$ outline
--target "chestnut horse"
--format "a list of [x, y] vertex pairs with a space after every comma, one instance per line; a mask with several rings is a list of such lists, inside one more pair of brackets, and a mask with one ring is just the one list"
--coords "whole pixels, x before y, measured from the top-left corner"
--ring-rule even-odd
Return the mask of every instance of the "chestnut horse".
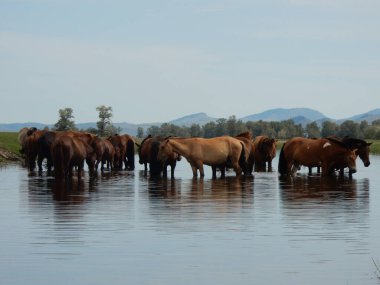
[[80, 179], [84, 166], [84, 161], [87, 157], [87, 161], [91, 173], [92, 172], [93, 166], [93, 160], [88, 157], [94, 157], [94, 151], [91, 146], [90, 146], [78, 137], [73, 137], [66, 134], [62, 134], [56, 138], [51, 146], [51, 152], [53, 161], [55, 177], [58, 178], [66, 178], [70, 179], [72, 176], [72, 171], [74, 166], [78, 167], [78, 179]]
[[101, 170], [103, 173], [104, 169], [104, 164], [108, 165], [107, 166], [107, 169], [111, 168], [112, 171], [113, 167], [115, 153], [115, 150], [113, 146], [110, 141], [107, 140], [102, 138], [97, 137], [92, 141], [91, 146], [94, 150], [96, 155], [95, 158], [96, 162], [94, 165], [95, 169], [93, 170], [98, 170], [99, 164], [101, 165]]
[[279, 162], [279, 173], [282, 175], [294, 175], [300, 166], [315, 167], [322, 166], [322, 175], [327, 175], [332, 173], [337, 165], [348, 167], [351, 173], [356, 173], [356, 156], [355, 151], [350, 150], [341, 143], [336, 143], [326, 139], [309, 139], [300, 137], [296, 137], [287, 141], [283, 146], [280, 153]]
[[242, 154], [244, 154], [244, 147], [241, 141], [235, 138], [228, 136], [223, 136], [208, 139], [204, 138], [171, 138], [167, 139], [160, 144], [158, 155], [158, 160], [166, 161], [169, 156], [172, 152], [175, 152], [186, 158], [191, 165], [194, 177], [197, 177], [198, 169], [201, 177], [204, 177], [204, 164], [212, 166], [218, 166], [223, 165], [229, 161], [230, 161], [238, 177], [241, 174], [242, 170], [239, 164], [239, 160]]
[[124, 162], [125, 169], [134, 170], [135, 166], [135, 161], [134, 154], [135, 156], [134, 147], [135, 143], [132, 137], [131, 136], [126, 134], [122, 135], [115, 134], [115, 135], [109, 137], [108, 139], [114, 147], [115, 149], [115, 160], [114, 165], [117, 168], [121, 169], [123, 168], [123, 164]]
[[150, 135], [142, 141], [140, 145], [136, 143], [138, 147], [139, 161], [140, 164], [144, 164], [144, 172], [147, 176], [147, 164], [149, 164], [149, 171], [152, 176], [159, 176], [163, 171], [163, 177], [166, 178], [167, 176], [167, 166], [170, 165], [171, 167], [171, 177], [174, 178], [174, 172], [177, 162], [182, 158], [177, 153], [173, 152], [169, 155], [166, 161], [160, 161], [157, 157], [159, 149], [160, 142], [164, 141], [164, 138], [158, 136], [154, 137]]
[[276, 140], [272, 138], [272, 139], [266, 136], [256, 136], [253, 142], [253, 147], [254, 165], [255, 171], [266, 171], [266, 164], [268, 164], [268, 171], [272, 171], [272, 161], [273, 159], [276, 155]]
[[[347, 137], [348, 136], [341, 138], [333, 136], [330, 136], [325, 138], [331, 141], [338, 143], [342, 143], [348, 148], [352, 150], [353, 150], [357, 149], [356, 154], [362, 161], [365, 167], [368, 167], [370, 164], [369, 154], [370, 152], [370, 145], [373, 143], [367, 143], [366, 141], [359, 139]], [[344, 166], [342, 169], [338, 164], [335, 168], [340, 170], [340, 175], [343, 175], [344, 171]], [[313, 171], [309, 168], [309, 175]], [[319, 172], [319, 167], [318, 169], [318, 174]]]

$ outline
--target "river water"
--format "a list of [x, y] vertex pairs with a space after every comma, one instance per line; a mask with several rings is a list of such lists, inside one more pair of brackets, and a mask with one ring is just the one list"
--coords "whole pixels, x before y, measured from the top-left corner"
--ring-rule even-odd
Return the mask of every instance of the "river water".
[[136, 170], [102, 174], [95, 179], [89, 179], [87, 171], [81, 180], [74, 179], [71, 183], [57, 183], [51, 175], [29, 175], [26, 169], [14, 164], [0, 168], [0, 284], [92, 284], [256, 284], [380, 284], [374, 262], [380, 264], [380, 156], [371, 156], [371, 166], [366, 169], [358, 159], [358, 171], [352, 179], [334, 177], [322, 178], [317, 175], [308, 176], [305, 169], [294, 179], [280, 179], [277, 172], [255, 174], [249, 178], [235, 178], [233, 172], [226, 178], [211, 179], [211, 171], [207, 166], [205, 179], [193, 179], [190, 165], [183, 159], [177, 166], [175, 179], [152, 179], [143, 175], [142, 166], [138, 165]]

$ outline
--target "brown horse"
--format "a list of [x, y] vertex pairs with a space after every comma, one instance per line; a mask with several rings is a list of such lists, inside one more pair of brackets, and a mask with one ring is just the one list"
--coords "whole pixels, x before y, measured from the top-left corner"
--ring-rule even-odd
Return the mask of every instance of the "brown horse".
[[[347, 137], [347, 136], [342, 138], [334, 136], [330, 136], [325, 138], [329, 140], [336, 143], [342, 143], [348, 148], [352, 150], [353, 150], [357, 149], [356, 154], [362, 161], [365, 167], [368, 167], [370, 164], [369, 154], [370, 152], [370, 145], [373, 143], [367, 143], [366, 141], [359, 139]], [[340, 175], [344, 175], [344, 166], [342, 169], [341, 167], [337, 165], [336, 168], [340, 171]], [[313, 169], [309, 168], [309, 174], [311, 174], [312, 170]], [[318, 174], [319, 172], [319, 167], [318, 169]]]
[[242, 170], [239, 164], [240, 157], [244, 150], [242, 143], [237, 138], [226, 136], [225, 136], [206, 139], [204, 138], [171, 138], [167, 139], [160, 144], [158, 155], [158, 160], [166, 161], [169, 156], [173, 151], [185, 157], [191, 165], [194, 177], [197, 177], [197, 173], [199, 169], [200, 177], [204, 177], [204, 170], [203, 165], [217, 166], [224, 165], [229, 159], [238, 177], [241, 174]]
[[163, 171], [163, 177], [166, 178], [167, 176], [167, 168], [170, 164], [171, 168], [171, 177], [174, 178], [174, 172], [176, 165], [177, 161], [181, 160], [180, 154], [173, 152], [169, 155], [165, 161], [160, 161], [157, 157], [159, 149], [160, 143], [166, 139], [158, 136], [154, 137], [150, 135], [144, 139], [140, 145], [136, 143], [138, 147], [139, 161], [140, 164], [144, 164], [144, 168], [145, 176], [147, 173], [147, 164], [149, 164], [149, 171], [152, 176], [159, 176]]
[[276, 140], [272, 138], [270, 138], [266, 136], [256, 136], [253, 142], [253, 150], [252, 150], [254, 158], [254, 165], [255, 171], [263, 171], [265, 172], [267, 170], [266, 166], [268, 166], [268, 171], [272, 171], [272, 161], [273, 159], [276, 155]]
[[95, 170], [97, 170], [100, 163], [101, 167], [100, 166], [102, 173], [104, 170], [104, 164], [108, 165], [107, 166], [107, 169], [111, 168], [111, 170], [113, 169], [113, 165], [115, 153], [115, 150], [113, 146], [110, 141], [107, 140], [102, 138], [97, 137], [92, 141], [91, 146], [94, 150], [96, 155], [96, 159], [95, 157], [96, 162], [94, 165]]
[[122, 169], [124, 164], [125, 169], [134, 170], [135, 166], [134, 157], [135, 153], [134, 152], [134, 147], [135, 143], [133, 138], [129, 135], [126, 134], [122, 135], [115, 134], [115, 135], [109, 137], [108, 139], [114, 147], [115, 149], [115, 160], [114, 164], [115, 168], [117, 168]]
[[300, 166], [315, 167], [322, 166], [322, 175], [328, 175], [332, 173], [337, 165], [342, 166], [349, 167], [351, 173], [356, 173], [356, 156], [355, 151], [350, 150], [342, 144], [337, 143], [324, 139], [309, 139], [300, 137], [296, 137], [287, 141], [283, 146], [280, 153], [279, 164], [279, 173], [282, 175], [294, 175]]
[[53, 161], [55, 177], [58, 178], [66, 178], [70, 179], [72, 176], [73, 167], [78, 167], [78, 179], [80, 179], [84, 166], [84, 162], [86, 158], [89, 165], [90, 172], [92, 172], [93, 166], [94, 151], [91, 147], [78, 137], [74, 137], [67, 135], [63, 134], [58, 136], [51, 146], [51, 154]]

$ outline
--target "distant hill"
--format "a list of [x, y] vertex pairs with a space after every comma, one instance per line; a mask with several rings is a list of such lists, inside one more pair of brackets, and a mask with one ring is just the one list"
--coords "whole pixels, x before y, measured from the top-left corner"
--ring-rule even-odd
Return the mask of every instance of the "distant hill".
[[196, 124], [203, 125], [213, 121], [215, 121], [218, 119], [210, 117], [205, 113], [197, 113], [195, 114], [194, 114], [186, 116], [170, 121], [169, 123], [180, 126], [186, 126], [188, 127], [194, 124]]
[[[296, 124], [300, 124], [304, 126], [309, 123], [315, 121], [320, 127], [324, 121], [328, 121], [335, 122], [339, 124], [347, 120], [351, 120], [358, 122], [365, 120], [369, 123], [380, 118], [380, 109], [375, 109], [371, 111], [353, 116], [349, 118], [337, 120], [329, 118], [318, 111], [307, 108], [297, 108], [285, 109], [280, 108], [276, 109], [271, 109], [258, 114], [254, 114], [240, 118], [243, 122], [250, 121], [256, 121], [260, 120], [267, 121], [279, 121], [292, 119]], [[216, 118], [210, 117], [205, 113], [196, 113], [169, 121], [170, 124], [189, 127], [193, 124], [203, 125], [209, 122], [218, 120]], [[135, 136], [139, 127], [143, 128], [145, 133], [148, 128], [152, 126], [160, 126], [162, 122], [135, 124], [124, 122], [120, 123], [112, 123], [117, 127], [121, 127], [121, 133], [127, 133]], [[0, 131], [17, 132], [24, 127], [35, 127], [42, 129], [47, 126], [47, 127], [52, 128], [53, 124], [47, 124], [31, 122], [24, 123], [20, 123], [0, 124]], [[76, 124], [77, 128], [80, 129], [96, 128], [96, 122], [90, 122], [88, 123], [80, 123]]]
[[375, 120], [380, 119], [380, 109], [374, 109], [374, 110], [361, 114], [357, 115], [344, 119], [338, 120], [338, 123], [341, 123], [345, 121], [346, 120], [351, 120], [357, 122], [366, 121], [370, 124]]
[[325, 118], [327, 117], [318, 111], [312, 109], [306, 108], [292, 108], [288, 109], [278, 108], [276, 109], [271, 109], [258, 114], [253, 114], [240, 119], [245, 122], [248, 121], [257, 121], [261, 120], [266, 121], [280, 121], [287, 120], [299, 117], [303, 117], [311, 121], [314, 121]]

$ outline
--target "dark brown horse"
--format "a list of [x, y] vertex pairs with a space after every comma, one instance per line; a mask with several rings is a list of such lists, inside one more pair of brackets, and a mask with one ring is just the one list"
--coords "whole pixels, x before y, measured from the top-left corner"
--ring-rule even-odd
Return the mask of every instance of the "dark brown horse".
[[327, 139], [309, 139], [300, 137], [296, 137], [287, 141], [283, 146], [280, 153], [279, 164], [279, 173], [282, 175], [294, 175], [301, 165], [309, 167], [315, 167], [322, 166], [322, 175], [328, 175], [334, 172], [336, 165], [348, 167], [351, 173], [356, 173], [356, 156], [355, 152], [344, 146], [344, 144], [333, 142]]
[[171, 168], [171, 177], [174, 178], [174, 173], [177, 161], [179, 161], [181, 158], [179, 154], [174, 152], [170, 155], [168, 157], [165, 161], [160, 161], [157, 157], [159, 149], [160, 143], [165, 139], [159, 136], [153, 137], [150, 135], [144, 139], [140, 145], [136, 143], [138, 147], [139, 161], [140, 164], [144, 164], [144, 171], [146, 176], [148, 168], [147, 166], [149, 163], [149, 171], [152, 176], [159, 176], [163, 171], [163, 177], [166, 178], [167, 176], [167, 168], [170, 164]]
[[273, 159], [276, 155], [276, 140], [272, 138], [270, 138], [266, 136], [256, 136], [253, 142], [253, 151], [252, 149], [254, 160], [254, 165], [255, 171], [272, 171], [272, 161]]
[[135, 143], [133, 138], [132, 137], [132, 136], [126, 134], [122, 135], [115, 134], [115, 135], [109, 137], [108, 139], [114, 147], [115, 149], [115, 160], [114, 164], [115, 168], [122, 169], [124, 164], [125, 169], [132, 170], [134, 170], [135, 166], [135, 162], [134, 155], [135, 155], [134, 148]]
[[204, 177], [204, 165], [217, 166], [223, 165], [228, 161], [230, 161], [238, 177], [241, 174], [242, 170], [239, 164], [239, 160], [244, 150], [244, 146], [238, 139], [228, 136], [222, 136], [208, 139], [202, 138], [171, 138], [167, 139], [160, 144], [158, 155], [158, 159], [164, 161], [168, 158], [171, 153], [175, 152], [185, 157], [190, 164], [193, 172], [193, 176], [197, 177], [198, 169], [201, 177]]
[[51, 153], [53, 161], [54, 167], [54, 171], [55, 177], [59, 179], [66, 178], [70, 179], [72, 176], [73, 168], [76, 167], [78, 168], [78, 179], [80, 179], [83, 171], [85, 158], [87, 161], [91, 173], [94, 166], [93, 163], [94, 151], [91, 146], [90, 146], [78, 137], [73, 137], [66, 134], [62, 134], [57, 137], [54, 141], [51, 147]]

